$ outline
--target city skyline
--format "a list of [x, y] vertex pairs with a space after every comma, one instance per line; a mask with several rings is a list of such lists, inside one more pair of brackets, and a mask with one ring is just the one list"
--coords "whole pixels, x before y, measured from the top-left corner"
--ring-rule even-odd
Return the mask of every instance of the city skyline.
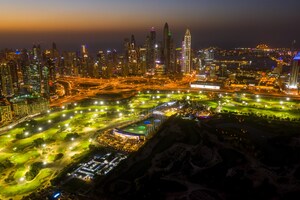
[[[132, 0], [125, 2], [117, 0], [113, 1], [97, 1], [91, 0], [83, 2], [66, 0], [49, 2], [32, 0], [24, 2], [18, 0], [13, 3], [5, 0], [2, 4], [3, 10], [0, 15], [1, 22], [0, 33], [0, 48], [26, 48], [31, 47], [33, 43], [39, 43], [46, 48], [50, 46], [52, 42], [56, 42], [61, 49], [72, 50], [77, 49], [82, 44], [87, 44], [94, 52], [98, 49], [114, 48], [121, 49], [123, 39], [134, 33], [138, 44], [143, 44], [146, 36], [151, 27], [155, 27], [158, 37], [158, 41], [162, 39], [164, 22], [168, 22], [176, 46], [180, 46], [186, 28], [190, 29], [194, 36], [192, 48], [200, 48], [211, 46], [219, 46], [225, 48], [245, 46], [254, 46], [262, 42], [274, 47], [290, 47], [293, 40], [297, 40], [300, 33], [300, 28], [294, 25], [294, 21], [297, 17], [298, 1], [291, 0], [283, 2], [279, 0], [275, 1], [240, 1], [230, 0], [225, 3], [219, 0], [211, 1], [197, 1], [193, 0], [185, 1], [153, 1], [149, 2]], [[300, 46], [296, 42], [296, 47]]]

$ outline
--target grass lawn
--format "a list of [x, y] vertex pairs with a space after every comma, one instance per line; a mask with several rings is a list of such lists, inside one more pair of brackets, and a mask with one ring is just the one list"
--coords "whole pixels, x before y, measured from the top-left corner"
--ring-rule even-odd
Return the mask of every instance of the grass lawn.
[[53, 171], [49, 169], [42, 169], [36, 177], [32, 181], [28, 182], [24, 181], [24, 183], [21, 182], [17, 184], [12, 186], [10, 185], [4, 186], [0, 186], [1, 194], [3, 196], [8, 197], [12, 196], [21, 195], [30, 191], [34, 191], [41, 186], [44, 182], [48, 181], [48, 177], [53, 173]]
[[[191, 93], [178, 93], [177, 91], [164, 93], [159, 93], [152, 91], [154, 93], [141, 93], [134, 97], [125, 101], [120, 101], [119, 105], [116, 101], [103, 101], [103, 106], [100, 99], [97, 104], [93, 101], [80, 105], [63, 109], [57, 109], [38, 117], [34, 118], [38, 125], [34, 129], [40, 127], [44, 128], [39, 132], [29, 133], [26, 138], [20, 139], [16, 139], [16, 135], [22, 133], [26, 127], [27, 122], [23, 122], [0, 136], [0, 162], [8, 159], [15, 165], [8, 169], [4, 169], [3, 174], [7, 175], [12, 171], [14, 172], [13, 177], [16, 180], [7, 185], [4, 180], [0, 186], [0, 196], [11, 197], [28, 193], [37, 189], [52, 178], [52, 174], [57, 172], [49, 168], [42, 169], [35, 179], [29, 182], [19, 182], [19, 179], [24, 176], [28, 169], [28, 166], [34, 162], [45, 160], [57, 169], [63, 169], [64, 167], [57, 164], [62, 162], [55, 161], [55, 156], [59, 153], [63, 153], [64, 165], [69, 164], [75, 160], [65, 158], [76, 154], [76, 158], [87, 152], [90, 144], [89, 139], [94, 136], [95, 131], [124, 122], [128, 122], [139, 118], [139, 112], [151, 109], [163, 103], [176, 100], [187, 99], [187, 95], [192, 100], [200, 101], [214, 109], [218, 106], [218, 100], [210, 100], [209, 94]], [[252, 112], [272, 116], [296, 118], [300, 118], [300, 111], [293, 109], [299, 107], [299, 103], [295, 101], [287, 101], [281, 102], [277, 99], [273, 99], [260, 98], [259, 103], [255, 97], [252, 98], [248, 95], [234, 98], [228, 95], [219, 101], [225, 102], [229, 101], [228, 105], [224, 105], [222, 110], [243, 112], [247, 113]], [[34, 147], [33, 141], [41, 137], [45, 142], [48, 147]], [[69, 133], [77, 133], [81, 136], [72, 141], [66, 141], [65, 138]], [[245, 106], [241, 101], [247, 101], [250, 106]], [[193, 141], [197, 138], [190, 137], [189, 140]], [[122, 112], [122, 116], [118, 115]]]

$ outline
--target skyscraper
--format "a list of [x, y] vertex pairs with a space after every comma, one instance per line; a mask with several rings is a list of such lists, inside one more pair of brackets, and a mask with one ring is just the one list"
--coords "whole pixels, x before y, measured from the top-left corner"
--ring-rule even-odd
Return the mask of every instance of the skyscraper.
[[138, 53], [135, 40], [134, 35], [132, 35], [131, 38], [130, 44], [129, 44], [128, 61], [128, 65], [129, 75], [137, 75], [138, 73]]
[[171, 35], [169, 29], [168, 23], [165, 23], [163, 35], [163, 45], [162, 60], [165, 66], [166, 71], [167, 73], [170, 72], [170, 47]]
[[42, 91], [42, 82], [41, 84], [42, 76], [41, 78], [42, 72], [42, 67], [40, 63], [41, 62], [34, 62], [34, 63], [27, 65], [25, 69], [26, 71], [26, 75], [28, 79], [27, 78], [25, 82], [24, 80], [24, 86], [26, 86], [31, 93], [36, 94], [40, 94]]
[[297, 89], [298, 79], [299, 70], [300, 66], [300, 51], [293, 59], [292, 71], [290, 77], [290, 79], [289, 88], [293, 89]]
[[156, 38], [156, 32], [153, 26], [150, 31], [150, 36], [147, 36], [146, 42], [147, 58], [147, 70], [152, 70], [155, 66], [155, 54]]
[[10, 96], [14, 94], [13, 87], [11, 72], [10, 67], [7, 63], [1, 63], [0, 66], [0, 95], [6, 96]]
[[183, 58], [182, 56], [183, 61], [182, 72], [187, 74], [191, 72], [191, 35], [189, 29], [187, 29], [185, 34], [182, 48], [183, 52]]

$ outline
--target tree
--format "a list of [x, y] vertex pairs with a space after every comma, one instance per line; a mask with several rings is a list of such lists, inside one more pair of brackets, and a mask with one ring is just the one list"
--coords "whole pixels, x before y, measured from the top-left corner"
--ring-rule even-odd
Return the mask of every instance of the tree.
[[60, 153], [56, 154], [56, 155], [54, 159], [54, 161], [56, 161], [62, 158], [64, 155], [63, 153]]
[[38, 138], [34, 140], [33, 143], [35, 147], [38, 147], [45, 143], [45, 142], [42, 138]]

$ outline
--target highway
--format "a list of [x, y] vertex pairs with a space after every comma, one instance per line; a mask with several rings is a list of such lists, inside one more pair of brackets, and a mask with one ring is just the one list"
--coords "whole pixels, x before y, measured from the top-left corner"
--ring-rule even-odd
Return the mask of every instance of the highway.
[[[65, 104], [82, 100], [82, 99], [91, 98], [101, 94], [114, 94], [129, 91], [154, 90], [168, 90], [195, 91], [199, 91], [199, 89], [190, 88], [189, 83], [195, 80], [195, 76], [186, 76], [180, 81], [172, 81], [167, 78], [154, 78], [134, 77], [103, 79], [84, 78], [76, 77], [65, 77], [58, 79], [58, 83], [62, 85], [65, 91], [63, 93], [60, 88], [60, 93], [65, 95], [60, 96], [60, 98], [51, 100], [50, 103], [51, 107], [59, 107]], [[288, 97], [292, 99], [300, 100], [300, 95], [289, 95], [284, 93], [274, 92], [268, 92], [253, 90], [239, 90], [235, 88], [224, 88], [219, 90], [209, 90], [201, 89], [202, 91], [222, 93], [240, 93], [255, 94], [262, 95], [266, 97], [273, 97], [284, 98]]]

